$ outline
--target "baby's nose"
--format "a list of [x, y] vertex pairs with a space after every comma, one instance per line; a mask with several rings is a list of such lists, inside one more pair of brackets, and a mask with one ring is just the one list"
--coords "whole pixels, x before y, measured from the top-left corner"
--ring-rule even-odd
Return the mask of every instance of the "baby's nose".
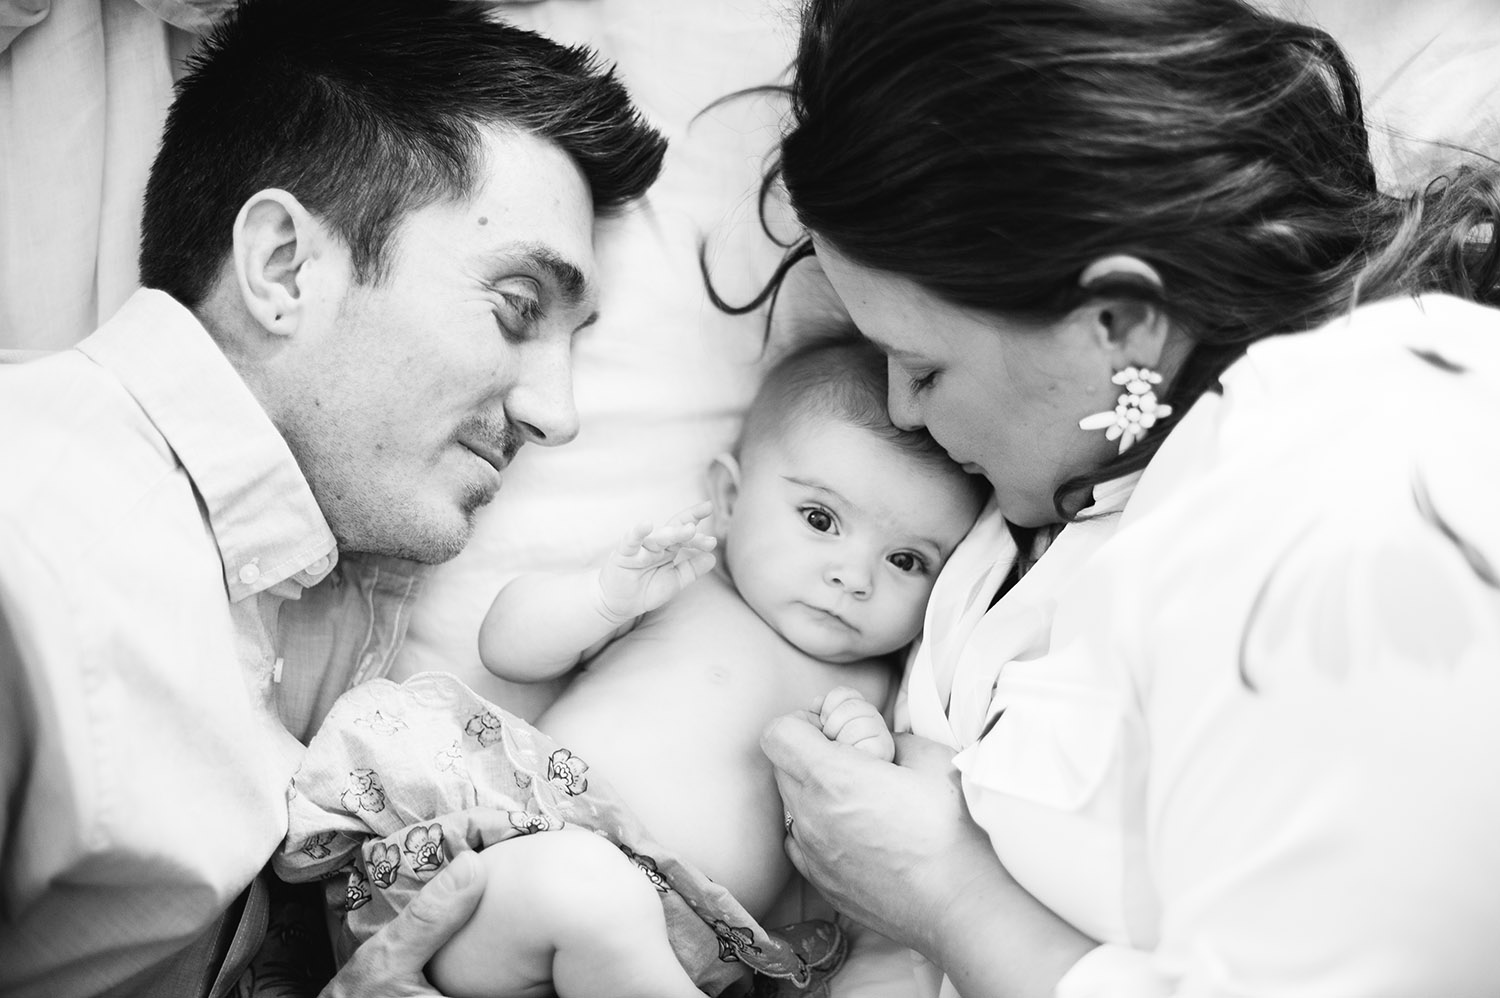
[[830, 585], [842, 589], [855, 597], [867, 597], [871, 590], [871, 574], [866, 570], [854, 565], [830, 566], [825, 575], [825, 581]]

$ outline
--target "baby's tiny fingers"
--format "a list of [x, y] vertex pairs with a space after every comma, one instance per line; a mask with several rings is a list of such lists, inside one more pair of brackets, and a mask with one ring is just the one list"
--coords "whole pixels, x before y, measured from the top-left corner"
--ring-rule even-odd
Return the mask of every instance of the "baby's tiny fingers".
[[710, 516], [713, 511], [712, 503], [707, 501], [701, 501], [677, 513], [669, 522], [677, 524], [695, 525]]
[[820, 698], [818, 705], [815, 709], [825, 715], [837, 708], [848, 703], [869, 703], [860, 692], [848, 686], [839, 686], [830, 690]]
[[880, 748], [883, 741], [889, 741], [890, 737], [883, 720], [877, 716], [865, 716], [851, 719], [843, 725], [835, 740], [842, 744], [867, 749], [878, 754], [884, 754], [889, 758], [889, 753], [881, 753]]
[[711, 572], [716, 562], [716, 558], [712, 553], [702, 552], [693, 552], [680, 560], [677, 569], [681, 583], [685, 586]]
[[667, 550], [681, 547], [694, 536], [692, 525], [670, 524], [656, 529], [642, 541], [643, 547], [655, 553], [659, 553]]
[[862, 698], [858, 699], [846, 699], [836, 703], [825, 702], [820, 713], [820, 719], [825, 735], [831, 738], [841, 738], [841, 730], [857, 721], [874, 718], [882, 728], [885, 724], [875, 706]]
[[643, 543], [650, 534], [654, 525], [649, 521], [643, 521], [630, 529], [623, 537], [618, 549], [621, 555], [631, 555], [640, 549]]
[[693, 549], [698, 551], [707, 552], [714, 550], [717, 545], [717, 538], [709, 534], [694, 534], [684, 542], [684, 547]]

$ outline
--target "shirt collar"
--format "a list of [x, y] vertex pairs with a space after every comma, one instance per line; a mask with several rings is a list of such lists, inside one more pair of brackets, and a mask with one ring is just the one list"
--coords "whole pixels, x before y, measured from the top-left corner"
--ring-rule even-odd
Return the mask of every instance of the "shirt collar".
[[191, 312], [163, 291], [138, 290], [107, 323], [76, 348], [113, 373], [156, 427], [186, 471], [201, 499], [220, 553], [230, 600], [237, 602], [275, 586], [279, 595], [293, 596], [328, 575], [337, 560], [336, 542], [306, 481], [281, 435], [221, 350]]
[[1079, 512], [1079, 517], [1094, 517], [1119, 512], [1127, 505], [1142, 474], [1142, 470], [1135, 470], [1119, 477], [1096, 484], [1093, 488], [1092, 501], [1089, 506]]

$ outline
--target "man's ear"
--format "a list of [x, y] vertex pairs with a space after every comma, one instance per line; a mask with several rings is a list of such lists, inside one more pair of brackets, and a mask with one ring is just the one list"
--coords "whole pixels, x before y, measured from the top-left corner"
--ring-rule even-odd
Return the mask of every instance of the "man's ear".
[[287, 336], [295, 332], [307, 306], [310, 268], [320, 257], [329, 237], [322, 223], [310, 214], [291, 193], [278, 189], [265, 189], [251, 196], [242, 207], [234, 223], [231, 259], [236, 283], [247, 312], [272, 335]]
[[734, 505], [737, 498], [740, 478], [740, 467], [734, 455], [726, 452], [715, 456], [710, 462], [707, 473], [709, 496], [714, 508], [711, 526], [712, 532], [721, 542], [726, 539]]
[[1164, 284], [1154, 267], [1136, 257], [1125, 255], [1113, 255], [1098, 259], [1085, 268], [1080, 278], [1080, 286], [1092, 296], [1087, 308], [1099, 347], [1110, 355], [1112, 367], [1116, 370], [1131, 366], [1157, 369], [1162, 366], [1171, 326], [1158, 302]]

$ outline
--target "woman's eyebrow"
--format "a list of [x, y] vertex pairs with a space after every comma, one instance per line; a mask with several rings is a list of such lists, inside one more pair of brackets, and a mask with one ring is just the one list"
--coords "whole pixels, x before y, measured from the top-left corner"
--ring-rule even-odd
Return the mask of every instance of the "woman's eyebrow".
[[887, 358], [901, 362], [920, 362], [923, 358], [921, 354], [911, 350], [893, 345], [862, 332], [861, 335], [871, 343]]

